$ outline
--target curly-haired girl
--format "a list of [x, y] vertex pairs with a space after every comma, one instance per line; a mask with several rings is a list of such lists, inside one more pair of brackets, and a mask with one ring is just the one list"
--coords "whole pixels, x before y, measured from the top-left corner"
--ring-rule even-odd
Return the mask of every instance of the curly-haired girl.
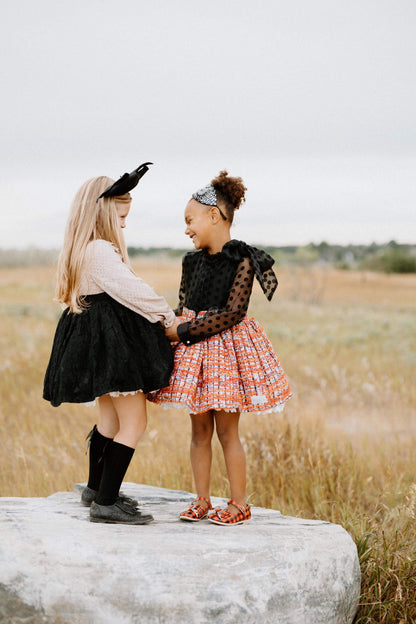
[[[231, 239], [230, 230], [234, 214], [244, 200], [246, 188], [240, 177], [229, 177], [227, 171], [222, 171], [211, 183], [193, 194], [185, 209], [186, 234], [190, 237], [197, 251], [187, 253], [183, 260], [182, 275], [177, 313], [181, 321], [177, 329], [177, 344], [174, 349], [174, 369], [168, 386], [148, 395], [153, 402], [189, 408], [192, 424], [191, 463], [198, 496], [180, 516], [181, 520], [198, 521], [207, 517], [211, 522], [221, 525], [241, 524], [251, 518], [250, 505], [245, 501], [246, 475], [245, 454], [238, 434], [240, 412], [265, 412], [280, 411], [291, 394], [287, 380], [269, 339], [260, 325], [246, 314], [255, 276], [270, 301], [278, 284], [272, 268], [274, 261], [270, 255], [241, 241]], [[209, 491], [212, 453], [211, 442], [215, 426], [222, 447], [231, 490], [227, 508], [212, 510]]]

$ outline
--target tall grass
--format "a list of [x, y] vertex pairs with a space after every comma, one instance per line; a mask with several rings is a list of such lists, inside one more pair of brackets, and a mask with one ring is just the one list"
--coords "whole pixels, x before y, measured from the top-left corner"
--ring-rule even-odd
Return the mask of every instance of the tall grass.
[[[299, 269], [281, 270], [277, 301], [269, 305], [256, 289], [250, 311], [267, 329], [290, 379], [294, 395], [282, 415], [242, 415], [241, 432], [247, 454], [249, 499], [253, 504], [279, 509], [283, 514], [324, 519], [341, 524], [352, 534], [359, 551], [362, 573], [362, 596], [356, 623], [416, 623], [416, 408], [416, 277]], [[59, 310], [52, 300], [53, 269], [48, 268], [0, 270], [0, 418], [2, 437], [0, 456], [0, 494], [4, 496], [40, 496], [72, 488], [73, 483], [86, 479], [85, 435], [97, 419], [96, 408], [65, 404], [56, 410], [41, 399], [42, 382]], [[194, 490], [188, 457], [189, 417], [183, 410], [165, 410], [149, 404], [149, 424], [125, 479], [166, 487]], [[175, 305], [180, 262], [135, 262], [140, 274]], [[215, 442], [211, 493], [221, 496], [228, 496], [226, 474], [219, 446]]]

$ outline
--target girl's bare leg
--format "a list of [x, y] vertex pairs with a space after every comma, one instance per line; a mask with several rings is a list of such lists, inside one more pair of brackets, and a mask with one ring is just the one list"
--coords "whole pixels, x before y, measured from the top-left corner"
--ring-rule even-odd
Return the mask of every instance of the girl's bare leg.
[[212, 457], [212, 453], [211, 442], [214, 429], [213, 413], [209, 411], [203, 413], [195, 414], [191, 414], [192, 430], [192, 436], [190, 452], [191, 463], [194, 479], [197, 495], [210, 499], [210, 476]]
[[145, 395], [141, 392], [136, 393], [138, 394], [125, 396], [113, 397], [107, 394], [98, 398], [99, 410], [99, 418], [98, 429], [101, 434], [106, 437], [111, 438], [115, 441], [130, 447], [135, 448], [147, 425], [147, 416]]
[[97, 428], [101, 435], [113, 439], [119, 429], [119, 422], [117, 414], [112, 401], [112, 397], [108, 395], [103, 395], [98, 398], [99, 414], [99, 419]]
[[118, 419], [119, 427], [117, 432], [114, 437], [114, 441], [129, 447], [135, 449], [139, 440], [142, 436], [146, 428], [147, 424], [146, 397], [141, 391], [136, 394], [116, 397], [110, 397], [113, 407]]
[[[239, 436], [239, 424], [240, 412], [231, 412], [219, 411], [214, 413], [217, 434], [223, 450], [226, 467], [229, 480], [231, 497], [237, 504], [245, 504], [246, 484], [246, 463], [245, 454]], [[233, 511], [237, 511], [235, 507], [231, 506]]]

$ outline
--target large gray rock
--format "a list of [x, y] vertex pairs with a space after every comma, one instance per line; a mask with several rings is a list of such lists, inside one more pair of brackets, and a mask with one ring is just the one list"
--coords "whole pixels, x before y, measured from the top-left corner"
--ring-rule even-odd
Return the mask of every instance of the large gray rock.
[[[66, 621], [71, 624], [202, 624], [206, 623], [283, 624], [346, 624], [352, 622], [360, 594], [360, 572], [356, 548], [350, 536], [341, 526], [330, 523], [282, 516], [278, 511], [253, 507], [251, 523], [239, 526], [221, 527], [208, 522], [186, 523], [178, 520], [178, 514], [192, 498], [191, 493], [126, 483], [123, 492], [140, 500], [144, 509], [150, 511], [157, 520], [150, 525], [136, 527], [89, 523], [89, 510], [79, 504], [79, 492], [60, 492], [46, 498], [0, 498], [0, 584], [25, 604], [38, 610], [44, 622]], [[224, 503], [224, 499], [212, 499], [215, 506]]]

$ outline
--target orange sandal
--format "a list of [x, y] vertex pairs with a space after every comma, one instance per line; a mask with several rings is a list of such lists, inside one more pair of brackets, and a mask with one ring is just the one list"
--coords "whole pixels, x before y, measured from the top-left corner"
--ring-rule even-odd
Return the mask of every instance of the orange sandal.
[[[188, 521], [195, 522], [202, 520], [208, 516], [208, 512], [212, 510], [212, 506], [210, 500], [204, 497], [197, 497], [191, 504], [188, 509], [181, 513], [179, 517], [182, 520]], [[198, 501], [204, 501], [208, 503], [208, 506], [199, 505]]]
[[237, 504], [233, 499], [228, 500], [228, 505], [234, 505], [239, 511], [233, 514], [227, 507], [226, 509], [216, 508], [213, 512], [209, 517], [208, 520], [213, 523], [220, 525], [231, 525], [242, 524], [250, 520], [251, 516], [251, 511], [249, 503], [242, 505]]

